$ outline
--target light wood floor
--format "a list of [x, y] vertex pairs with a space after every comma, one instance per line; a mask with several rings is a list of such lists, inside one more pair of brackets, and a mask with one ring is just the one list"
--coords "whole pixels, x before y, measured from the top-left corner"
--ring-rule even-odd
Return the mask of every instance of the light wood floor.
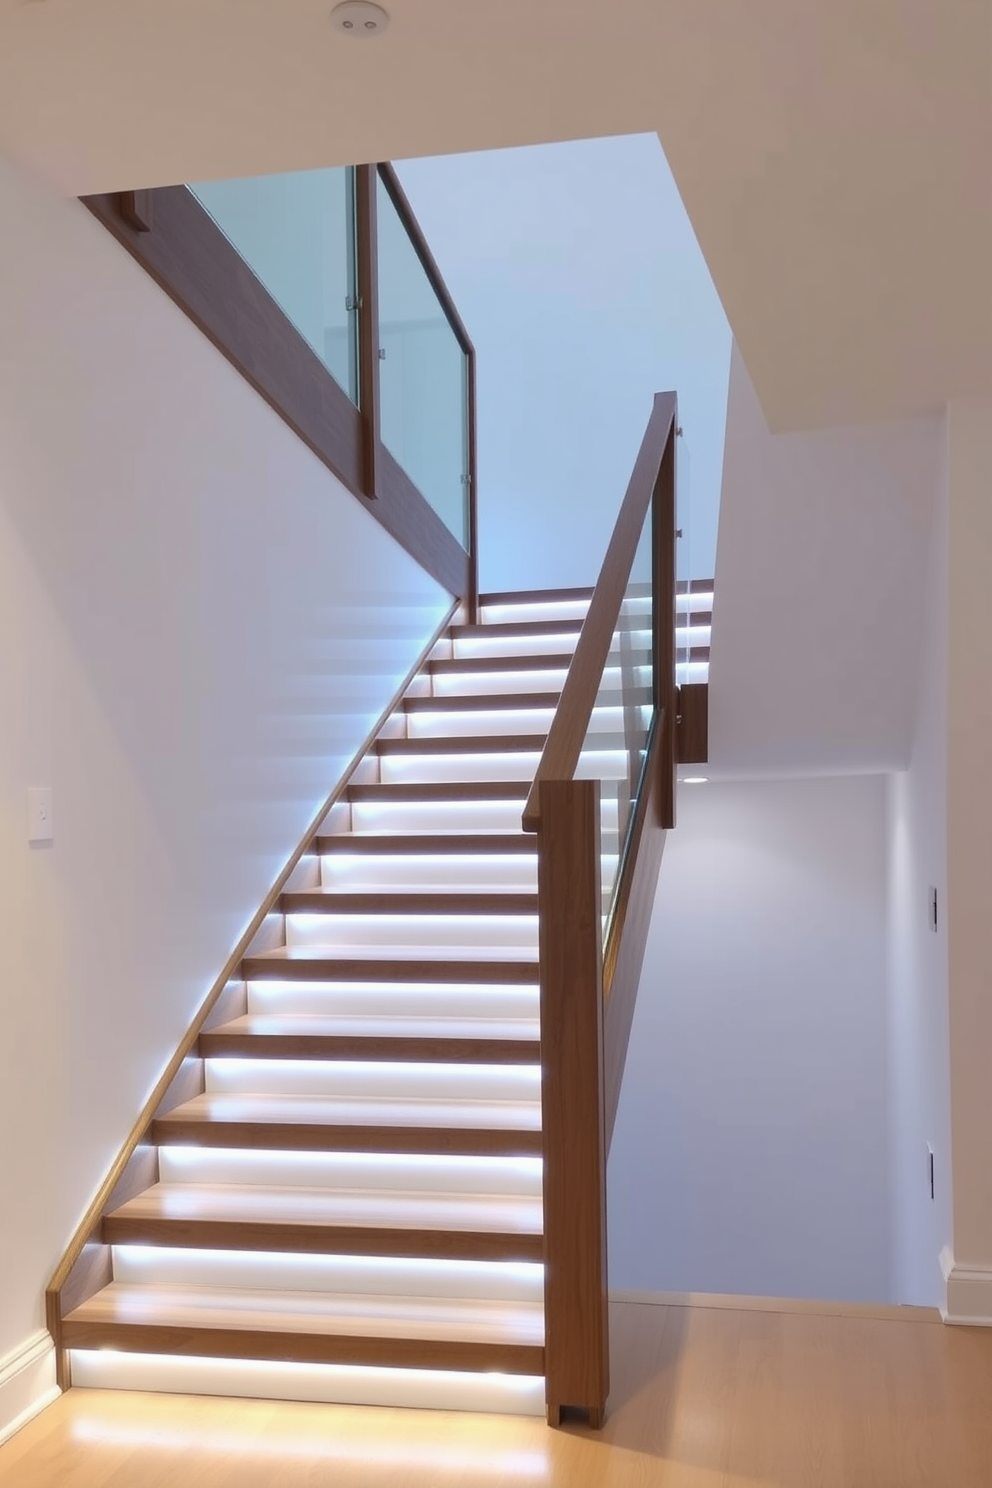
[[0, 1449], [0, 1483], [5, 1488], [320, 1488], [463, 1488], [467, 1485], [600, 1485], [616, 1488], [988, 1488], [992, 1481], [992, 1330], [947, 1329], [931, 1314], [881, 1309], [847, 1310], [699, 1298], [690, 1305], [613, 1304], [613, 1389], [607, 1426], [597, 1435], [576, 1424], [551, 1432], [540, 1420], [72, 1391]]

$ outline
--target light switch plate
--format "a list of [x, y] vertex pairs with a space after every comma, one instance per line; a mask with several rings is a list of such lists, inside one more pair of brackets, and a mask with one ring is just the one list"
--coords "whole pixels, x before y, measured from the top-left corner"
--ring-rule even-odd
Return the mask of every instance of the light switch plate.
[[52, 788], [28, 788], [28, 839], [30, 843], [48, 843], [54, 840]]

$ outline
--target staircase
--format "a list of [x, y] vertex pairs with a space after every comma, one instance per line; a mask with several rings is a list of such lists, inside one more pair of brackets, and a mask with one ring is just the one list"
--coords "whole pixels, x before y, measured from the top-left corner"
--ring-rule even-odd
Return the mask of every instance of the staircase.
[[[112, 1248], [112, 1279], [61, 1318], [74, 1386], [544, 1413], [541, 1079], [536, 842], [521, 831], [521, 814], [590, 596], [584, 591], [537, 596], [488, 596], [478, 626], [451, 625], [326, 818], [279, 906], [282, 945], [250, 955], [198, 1039], [206, 1087], [152, 1122], [150, 1185], [104, 1214], [101, 1239]], [[683, 596], [682, 660], [697, 678], [708, 653], [708, 613], [696, 589]]]

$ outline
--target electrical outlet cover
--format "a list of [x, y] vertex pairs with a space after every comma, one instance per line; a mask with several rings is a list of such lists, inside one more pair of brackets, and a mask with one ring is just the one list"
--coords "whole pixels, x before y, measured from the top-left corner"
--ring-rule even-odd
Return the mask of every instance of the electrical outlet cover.
[[54, 840], [52, 788], [28, 788], [28, 839], [30, 843], [48, 843]]

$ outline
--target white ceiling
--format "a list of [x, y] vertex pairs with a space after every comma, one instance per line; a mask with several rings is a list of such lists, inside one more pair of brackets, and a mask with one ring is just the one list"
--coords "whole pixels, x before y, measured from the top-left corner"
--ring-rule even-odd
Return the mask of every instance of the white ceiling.
[[934, 504], [943, 466], [946, 419], [933, 416], [804, 433], [771, 434], [737, 348], [732, 355], [716, 580], [710, 687], [710, 774], [735, 777], [890, 771], [908, 766], [916, 707]]
[[992, 389], [992, 4], [978, 0], [608, 0], [388, 0], [394, 24], [375, 42], [348, 42], [329, 27], [330, 0], [0, 0], [0, 146], [73, 193], [379, 158], [401, 157], [657, 129], [772, 428], [793, 429], [896, 416]]

